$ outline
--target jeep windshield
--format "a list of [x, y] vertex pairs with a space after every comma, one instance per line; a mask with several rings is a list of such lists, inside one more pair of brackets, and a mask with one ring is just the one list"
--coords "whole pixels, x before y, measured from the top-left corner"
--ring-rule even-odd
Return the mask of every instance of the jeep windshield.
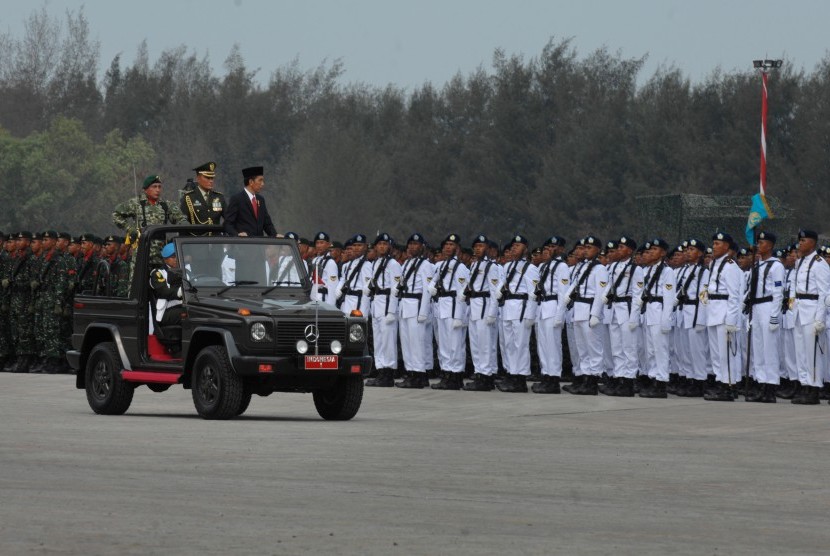
[[191, 287], [199, 289], [214, 287], [221, 288], [221, 293], [233, 288], [265, 290], [263, 294], [267, 293], [276, 288], [289, 288], [302, 289], [306, 271], [301, 261], [296, 257], [291, 245], [275, 240], [271, 243], [265, 238], [253, 240], [230, 240], [223, 242], [218, 238], [209, 240], [189, 239], [180, 239], [180, 260], [183, 265], [186, 279]]

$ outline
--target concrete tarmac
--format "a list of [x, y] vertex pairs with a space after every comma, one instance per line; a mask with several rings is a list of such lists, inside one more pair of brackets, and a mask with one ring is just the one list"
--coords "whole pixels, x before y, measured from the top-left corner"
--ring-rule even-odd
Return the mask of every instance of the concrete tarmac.
[[671, 397], [667, 400], [367, 388], [361, 410], [351, 422], [327, 422], [318, 418], [310, 395], [280, 394], [254, 399], [246, 415], [228, 422], [203, 421], [196, 415], [189, 392], [178, 386], [158, 395], [141, 386], [127, 415], [95, 416], [71, 376], [0, 374], [0, 554], [166, 555], [175, 554], [816, 554], [830, 552], [828, 456], [830, 452], [830, 407], [717, 402]]

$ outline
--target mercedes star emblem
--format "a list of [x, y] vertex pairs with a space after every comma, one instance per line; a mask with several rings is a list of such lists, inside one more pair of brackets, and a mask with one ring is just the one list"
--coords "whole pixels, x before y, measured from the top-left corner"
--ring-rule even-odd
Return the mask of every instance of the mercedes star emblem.
[[319, 337], [319, 331], [316, 325], [310, 324], [304, 328], [304, 336], [306, 340], [310, 343], [316, 343]]

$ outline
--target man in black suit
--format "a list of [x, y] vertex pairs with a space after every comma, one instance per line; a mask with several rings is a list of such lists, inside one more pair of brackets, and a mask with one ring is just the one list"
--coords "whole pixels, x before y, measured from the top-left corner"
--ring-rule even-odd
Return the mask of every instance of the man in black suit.
[[[231, 236], [253, 237], [276, 236], [276, 230], [268, 213], [264, 198], [259, 193], [265, 185], [262, 166], [242, 169], [244, 187], [242, 191], [230, 197], [225, 214], [224, 228], [226, 233]], [[260, 285], [264, 285], [266, 278], [263, 263], [264, 259], [255, 255], [255, 250], [244, 250], [231, 257], [236, 259], [236, 281], [248, 280], [253, 281]]]
[[225, 232], [232, 236], [276, 236], [276, 231], [268, 212], [264, 199], [259, 193], [265, 185], [263, 171], [263, 166], [242, 169], [244, 189], [230, 198], [225, 214]]

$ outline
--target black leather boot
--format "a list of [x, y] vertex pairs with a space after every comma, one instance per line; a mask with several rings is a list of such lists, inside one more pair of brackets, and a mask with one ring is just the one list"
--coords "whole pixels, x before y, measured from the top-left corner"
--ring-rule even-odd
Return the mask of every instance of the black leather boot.
[[531, 387], [532, 392], [542, 394], [560, 394], [561, 392], [559, 377], [543, 375], [540, 382], [539, 382]]
[[526, 393], [528, 390], [525, 376], [508, 374], [504, 380], [497, 385], [498, 390], [502, 392], [513, 393]]
[[395, 385], [393, 377], [393, 370], [382, 368], [377, 370], [376, 377], [368, 379], [365, 384], [365, 386], [374, 387], [392, 387]]
[[492, 376], [476, 373], [474, 376], [472, 381], [467, 383], [462, 388], [467, 391], [491, 391], [495, 389], [494, 381]]
[[584, 375], [574, 377], [571, 383], [561, 387], [562, 390], [566, 392], [573, 393], [573, 390], [577, 389], [581, 386], [587, 376]]

